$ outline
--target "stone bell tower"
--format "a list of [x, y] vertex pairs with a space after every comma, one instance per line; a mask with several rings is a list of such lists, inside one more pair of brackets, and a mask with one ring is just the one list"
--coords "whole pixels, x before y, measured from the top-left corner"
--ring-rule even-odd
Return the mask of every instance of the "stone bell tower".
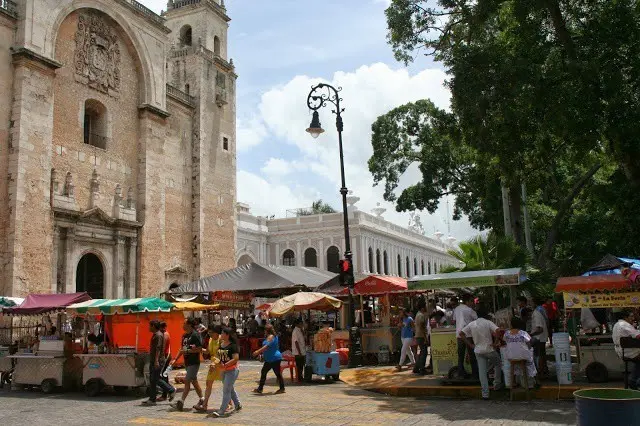
[[235, 247], [236, 157], [236, 124], [235, 85], [237, 76], [234, 71], [233, 61], [227, 57], [227, 32], [230, 19], [227, 15], [224, 0], [169, 0], [165, 14], [166, 26], [173, 31], [169, 35], [172, 44], [167, 56], [167, 84], [191, 95], [195, 106], [192, 133], [192, 176], [191, 221], [193, 266], [194, 276], [207, 276], [235, 266], [235, 253], [228, 253], [230, 247]]

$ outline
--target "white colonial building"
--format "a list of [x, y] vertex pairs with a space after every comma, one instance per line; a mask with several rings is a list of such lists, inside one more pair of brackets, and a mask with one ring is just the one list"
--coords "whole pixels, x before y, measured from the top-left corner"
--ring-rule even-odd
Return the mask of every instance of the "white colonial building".
[[[303, 215], [286, 218], [268, 218], [252, 215], [247, 204], [237, 203], [237, 243], [236, 260], [238, 266], [252, 262], [277, 265], [313, 266], [338, 273], [338, 260], [343, 256], [345, 245], [342, 213]], [[375, 274], [408, 277], [421, 274], [435, 274], [447, 265], [457, 264], [457, 260], [446, 253], [452, 247], [453, 239], [442, 240], [442, 234], [438, 233], [433, 238], [425, 236], [418, 218], [407, 228], [391, 223], [382, 217], [385, 209], [378, 207], [371, 214], [358, 210], [355, 204], [359, 198], [349, 194], [349, 224], [354, 267], [354, 272], [362, 274]]]

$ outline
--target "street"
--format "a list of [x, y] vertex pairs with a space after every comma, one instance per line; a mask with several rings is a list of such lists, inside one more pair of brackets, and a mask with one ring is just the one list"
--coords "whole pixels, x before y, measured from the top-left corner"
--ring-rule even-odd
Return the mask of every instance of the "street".
[[[28, 391], [14, 391], [0, 390], [0, 418], [5, 425], [85, 425], [97, 422], [101, 425], [139, 424], [144, 425], [196, 425], [213, 423], [243, 425], [252, 424], [281, 425], [323, 424], [328, 425], [387, 424], [518, 425], [575, 425], [574, 405], [570, 402], [488, 402], [477, 400], [431, 400], [391, 397], [349, 387], [341, 382], [298, 386], [289, 384], [288, 371], [284, 375], [288, 391], [283, 395], [272, 395], [276, 389], [275, 378], [271, 374], [263, 395], [251, 394], [259, 377], [260, 363], [243, 361], [237, 387], [243, 406], [243, 410], [226, 418], [216, 419], [192, 411], [177, 412], [171, 409], [168, 402], [163, 402], [154, 407], [141, 406], [142, 399], [133, 390], [122, 396], [106, 393], [96, 398], [89, 398], [81, 393], [60, 393], [45, 395], [38, 390]], [[220, 383], [215, 383], [209, 409], [217, 408], [221, 398]], [[192, 407], [198, 401], [193, 390], [184, 407]], [[203, 364], [200, 375], [203, 384], [205, 368]]]

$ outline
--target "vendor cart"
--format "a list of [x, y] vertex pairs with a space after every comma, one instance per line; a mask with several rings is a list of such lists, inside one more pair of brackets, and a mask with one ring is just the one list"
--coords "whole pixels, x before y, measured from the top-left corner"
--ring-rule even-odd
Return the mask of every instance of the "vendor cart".
[[174, 304], [158, 298], [140, 298], [136, 299], [98, 299], [72, 305], [67, 308], [68, 314], [88, 318], [103, 317], [108, 344], [93, 350], [89, 353], [75, 355], [82, 360], [82, 382], [88, 396], [97, 396], [107, 386], [113, 387], [115, 391], [123, 391], [132, 388], [140, 388], [148, 386], [149, 362], [148, 352], [150, 339], [149, 322], [153, 319], [166, 321], [170, 332], [177, 337], [184, 318], [182, 312], [171, 312]]
[[[12, 385], [19, 386], [39, 386], [43, 392], [49, 393], [61, 387], [65, 388], [79, 380], [78, 374], [72, 367], [73, 360], [65, 356], [64, 343], [60, 338], [62, 331], [58, 326], [57, 335], [41, 336], [37, 344], [32, 347], [26, 348], [6, 357], [13, 364], [12, 377]], [[2, 315], [19, 316], [46, 316], [57, 313], [64, 314], [65, 307], [74, 303], [90, 300], [90, 296], [86, 293], [76, 293], [72, 294], [30, 294], [19, 306], [3, 308]], [[9, 367], [9, 361], [2, 361], [3, 368]]]
[[[509, 286], [509, 301], [513, 298], [512, 287], [518, 285], [526, 279], [519, 268], [460, 272], [415, 276], [408, 281], [408, 290], [433, 290], [490, 287]], [[450, 378], [457, 376], [457, 338], [455, 326], [431, 329], [431, 353], [435, 375], [446, 375]], [[494, 312], [500, 308], [494, 289], [492, 302]]]
[[18, 385], [27, 386], [39, 386], [44, 393], [51, 393], [58, 387], [62, 386], [65, 379], [64, 372], [64, 367], [66, 360], [63, 350], [64, 341], [59, 340], [55, 341], [44, 341], [40, 342], [38, 351], [32, 354], [24, 353], [22, 354], [10, 355], [7, 358], [14, 361], [15, 365], [13, 373], [13, 383]]
[[[339, 310], [342, 305], [340, 300], [322, 293], [308, 292], [300, 292], [275, 301], [268, 312], [269, 316], [278, 317], [294, 312], [301, 312], [315, 310], [325, 312]], [[304, 368], [304, 380], [310, 382], [315, 374], [330, 380], [339, 380], [340, 370], [340, 362], [338, 352], [330, 350], [330, 344], [331, 340], [330, 335], [326, 342], [328, 347], [316, 348], [306, 351], [306, 364]]]
[[[640, 292], [632, 287], [632, 283], [623, 274], [618, 275], [601, 275], [566, 277], [559, 278], [555, 290], [563, 294], [565, 310], [579, 313], [583, 309], [606, 309], [632, 307], [640, 307]], [[616, 376], [621, 378], [624, 374], [624, 363], [616, 353], [611, 334], [585, 335], [577, 335], [574, 329], [569, 332], [577, 337], [575, 340], [580, 372], [584, 372], [589, 382], [600, 383], [607, 382], [610, 378]]]

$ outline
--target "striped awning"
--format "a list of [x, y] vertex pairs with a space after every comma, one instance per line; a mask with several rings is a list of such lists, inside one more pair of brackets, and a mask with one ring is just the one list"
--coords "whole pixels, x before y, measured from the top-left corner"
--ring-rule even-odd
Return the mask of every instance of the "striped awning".
[[169, 312], [175, 305], [160, 298], [150, 297], [148, 298], [120, 299], [94, 299], [71, 305], [66, 308], [67, 312], [73, 314], [91, 314], [96, 315], [103, 314], [107, 315], [132, 313], [153, 312]]

